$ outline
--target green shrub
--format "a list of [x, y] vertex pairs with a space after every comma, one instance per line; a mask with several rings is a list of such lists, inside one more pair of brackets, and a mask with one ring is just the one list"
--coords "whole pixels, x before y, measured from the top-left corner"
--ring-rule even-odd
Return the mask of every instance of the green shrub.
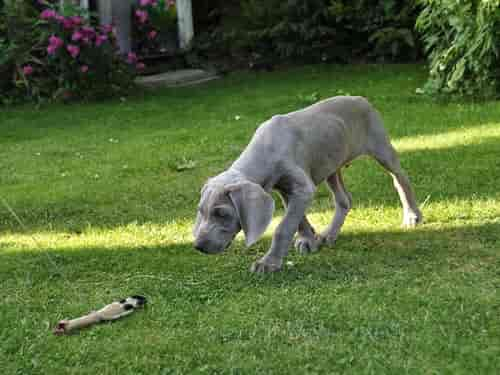
[[417, 21], [417, 29], [421, 32], [430, 63], [430, 74], [423, 91], [430, 94], [446, 94], [481, 97], [494, 97], [500, 95], [500, 0], [421, 0], [424, 8]]
[[420, 55], [420, 46], [414, 28], [415, 22], [419, 9], [415, 1], [387, 0], [332, 0], [329, 9], [331, 15], [335, 17], [338, 27], [344, 34], [348, 45], [360, 54], [374, 60], [387, 61], [416, 60]]
[[38, 11], [30, 2], [17, 0], [4, 3], [0, 9], [0, 100], [5, 101], [10, 101], [9, 96], [29, 95], [28, 84], [22, 68], [31, 62], [42, 48], [43, 31], [35, 27], [38, 15]]
[[420, 50], [414, 29], [414, 24], [419, 10], [413, 1], [385, 0], [242, 0], [237, 7], [231, 1], [232, 12], [237, 20], [228, 25], [226, 19], [232, 15], [219, 8], [214, 9], [208, 14], [214, 14], [221, 25], [198, 37], [198, 45], [202, 50], [210, 52], [217, 50], [226, 55], [262, 56], [274, 59], [319, 61], [330, 60], [338, 61], [361, 60], [405, 61], [418, 59]]
[[259, 0], [246, 0], [241, 2], [244, 27], [237, 35], [248, 50], [265, 55], [276, 55], [281, 58], [306, 57], [319, 57], [324, 49], [331, 47], [336, 30], [330, 26], [327, 2], [323, 0], [290, 0], [286, 1], [274, 0], [263, 1]]

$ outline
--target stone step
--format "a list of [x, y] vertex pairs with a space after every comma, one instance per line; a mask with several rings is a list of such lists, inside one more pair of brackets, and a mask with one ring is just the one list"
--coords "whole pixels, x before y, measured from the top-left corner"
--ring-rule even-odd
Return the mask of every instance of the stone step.
[[153, 75], [137, 77], [135, 81], [138, 85], [148, 88], [171, 87], [177, 87], [193, 85], [201, 83], [220, 78], [216, 73], [198, 69], [186, 69], [182, 70], [177, 70]]

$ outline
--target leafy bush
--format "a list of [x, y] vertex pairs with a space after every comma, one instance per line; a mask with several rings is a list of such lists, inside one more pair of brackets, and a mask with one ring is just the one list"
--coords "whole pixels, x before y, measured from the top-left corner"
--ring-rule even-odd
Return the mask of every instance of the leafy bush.
[[492, 97], [500, 95], [500, 0], [421, 0], [424, 8], [417, 21], [417, 28], [422, 34], [425, 47], [429, 55], [430, 67], [430, 76], [424, 88], [424, 92], [432, 94], [452, 94], [485, 97]]
[[416, 60], [419, 56], [420, 48], [417, 36], [414, 30], [415, 21], [418, 14], [419, 8], [414, 1], [388, 0], [332, 0], [329, 9], [331, 16], [335, 17], [338, 29], [342, 30], [344, 43], [358, 51], [358, 53], [372, 59], [385, 61], [406, 60]]
[[271, 0], [264, 2], [260, 0], [246, 0], [241, 3], [244, 22], [244, 30], [236, 35], [243, 41], [247, 48], [263, 55], [275, 54], [281, 58], [313, 56], [321, 55], [321, 51], [326, 47], [331, 46], [336, 30], [330, 26], [328, 9], [324, 0], [291, 0], [287, 1]]
[[0, 8], [0, 97], [3, 101], [7, 100], [7, 93], [11, 94], [14, 93], [24, 95], [29, 94], [28, 83], [25, 73], [29, 73], [31, 65], [36, 58], [37, 53], [42, 49], [43, 33], [35, 27], [37, 21], [38, 11], [30, 2], [24, 1], [13, 1], [5, 4]]
[[[339, 60], [346, 61], [354, 59], [389, 60], [413, 60], [419, 57], [419, 46], [413, 28], [419, 10], [413, 1], [386, 0], [243, 0], [233, 12], [238, 14], [237, 21], [228, 26], [223, 24], [198, 37], [198, 46], [204, 53], [216, 49], [228, 55], [267, 56], [273, 58], [311, 60]], [[229, 16], [219, 9], [212, 9], [209, 14], [214, 14], [214, 19], [220, 22]], [[236, 6], [230, 1], [232, 7]]]
[[67, 5], [61, 10], [47, 2], [37, 1], [43, 4], [43, 9], [40, 13], [33, 5], [32, 1], [15, 0], [5, 4], [3, 15], [7, 38], [0, 40], [2, 71], [7, 83], [3, 89], [3, 101], [8, 103], [17, 100], [28, 99], [37, 100], [46, 99], [62, 99], [84, 98], [108, 96], [122, 92], [130, 86], [136, 69], [137, 59], [134, 54], [129, 54], [126, 62], [119, 56], [113, 29], [110, 25], [95, 27], [91, 25], [89, 14], [76, 7]]

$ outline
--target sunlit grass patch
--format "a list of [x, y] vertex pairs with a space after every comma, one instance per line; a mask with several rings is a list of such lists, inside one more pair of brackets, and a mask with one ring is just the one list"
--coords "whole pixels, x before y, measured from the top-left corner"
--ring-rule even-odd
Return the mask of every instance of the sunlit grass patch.
[[500, 142], [500, 128], [496, 122], [473, 127], [464, 127], [458, 130], [453, 130], [448, 132], [428, 135], [420, 135], [394, 140], [394, 145], [399, 152], [405, 152], [422, 150], [443, 149], [451, 148], [459, 146], [476, 145], [489, 140]]

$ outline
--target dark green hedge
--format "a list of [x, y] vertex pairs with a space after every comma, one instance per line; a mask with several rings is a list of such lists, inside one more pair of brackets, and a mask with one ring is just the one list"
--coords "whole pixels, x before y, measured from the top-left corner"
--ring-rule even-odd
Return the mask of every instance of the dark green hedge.
[[194, 0], [193, 5], [198, 36], [196, 42], [198, 50], [210, 57], [252, 58], [268, 58], [274, 61], [283, 60], [318, 61], [367, 61], [410, 61], [421, 57], [421, 50], [414, 28], [419, 9], [414, 1], [382, 0], [266, 0], [218, 1], [208, 3], [201, 0]]

